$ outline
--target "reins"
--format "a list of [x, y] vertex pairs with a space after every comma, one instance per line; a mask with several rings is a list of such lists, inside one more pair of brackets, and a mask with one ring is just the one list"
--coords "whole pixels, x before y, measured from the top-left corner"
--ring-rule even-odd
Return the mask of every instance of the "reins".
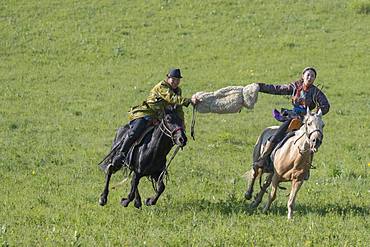
[[[305, 123], [305, 130], [303, 134], [298, 138], [294, 141], [294, 145], [296, 144], [298, 140], [304, 136], [308, 137], [306, 138], [308, 139], [304, 141], [307, 142], [307, 140], [310, 145], [310, 139], [311, 135], [315, 132], [319, 132], [321, 135], [322, 137], [323, 135], [323, 134], [321, 130], [317, 128], [310, 132], [308, 132], [307, 123]], [[299, 152], [301, 155], [305, 152], [309, 150], [310, 149], [304, 150], [306, 149], [300, 149], [299, 145], [298, 147]]]
[[[161, 182], [166, 174], [168, 174], [168, 169], [173, 159], [174, 159], [180, 148], [180, 146], [176, 146], [176, 147], [171, 157], [167, 163], [164, 170], [163, 170], [158, 178], [158, 182]], [[192, 117], [191, 128], [191, 136], [195, 141], [195, 129], [196, 111], [196, 106], [193, 105]], [[162, 124], [164, 128], [164, 131], [160, 126], [160, 128], [162, 132], [173, 140], [173, 134], [177, 132], [179, 130], [181, 130], [181, 128], [178, 128], [173, 131], [171, 131], [167, 128], [162, 119]], [[156, 187], [155, 190], [157, 190]]]
[[[172, 140], [174, 145], [175, 145], [175, 142], [173, 136], [177, 131], [183, 130], [180, 126], [172, 131], [166, 126], [163, 119], [162, 118], [161, 125], [159, 126], [161, 131]], [[158, 182], [162, 182], [165, 175], [168, 174], [168, 169], [172, 161], [175, 157], [181, 147], [177, 145], [171, 157], [167, 163], [164, 170], [161, 172], [159, 177], [158, 178]], [[163, 126], [164, 129], [163, 130], [161, 126]], [[193, 117], [194, 115], [194, 110], [193, 112]], [[192, 124], [192, 129], [193, 127], [193, 122]], [[153, 189], [157, 190], [156, 188]], [[194, 137], [193, 138], [194, 140]]]
[[195, 128], [196, 112], [196, 107], [197, 106], [193, 105], [192, 117], [191, 128], [191, 136], [195, 142]]
[[175, 144], [174, 138], [174, 134], [178, 131], [180, 131], [184, 129], [181, 127], [179, 127], [171, 131], [166, 125], [164, 122], [163, 118], [161, 121], [161, 125], [160, 123], [159, 128], [161, 131], [163, 133], [172, 140], [173, 144]]
[[294, 141], [294, 145], [295, 145], [297, 141], [305, 135], [308, 137], [308, 140], [312, 134], [317, 131], [318, 132], [323, 136], [323, 134], [321, 130], [317, 128], [318, 129], [315, 129], [312, 131], [308, 133], [307, 128], [307, 124], [305, 124], [305, 132], [298, 138]]
[[164, 122], [163, 118], [161, 121], [161, 125], [160, 123], [159, 128], [161, 131], [163, 133], [168, 137], [172, 139], [173, 139], [172, 131], [168, 129]]
[[158, 182], [162, 182], [164, 177], [164, 175], [168, 174], [168, 172], [167, 171], [172, 161], [178, 152], [180, 148], [181, 147], [177, 145], [170, 159], [167, 163], [164, 170], [163, 170], [158, 178]]

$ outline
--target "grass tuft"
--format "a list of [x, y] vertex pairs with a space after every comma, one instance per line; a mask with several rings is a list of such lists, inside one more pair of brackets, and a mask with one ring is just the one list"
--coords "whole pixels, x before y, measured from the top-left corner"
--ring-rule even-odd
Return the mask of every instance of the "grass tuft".
[[360, 1], [352, 3], [351, 8], [352, 6], [352, 10], [353, 8], [357, 14], [362, 14], [369, 15], [370, 13], [370, 2], [368, 1]]

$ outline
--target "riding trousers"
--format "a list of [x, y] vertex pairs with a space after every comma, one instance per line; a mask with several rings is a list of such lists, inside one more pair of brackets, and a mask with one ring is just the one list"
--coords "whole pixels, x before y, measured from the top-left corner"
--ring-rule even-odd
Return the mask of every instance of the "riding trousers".
[[271, 135], [270, 141], [275, 144], [279, 143], [285, 137], [287, 129], [288, 129], [289, 125], [292, 120], [292, 118], [290, 118], [284, 122], [283, 123], [277, 130], [275, 134], [272, 137]]
[[139, 137], [144, 131], [147, 127], [152, 118], [148, 117], [142, 117], [144, 118], [140, 118], [130, 121], [129, 126], [130, 126], [129, 130], [128, 130], [121, 148], [120, 151], [124, 153], [126, 155], [131, 146]]

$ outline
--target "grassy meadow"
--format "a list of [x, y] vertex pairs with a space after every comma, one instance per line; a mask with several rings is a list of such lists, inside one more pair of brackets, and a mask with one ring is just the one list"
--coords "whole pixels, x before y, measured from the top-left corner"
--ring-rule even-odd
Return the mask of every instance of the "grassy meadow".
[[[0, 215], [0, 245], [5, 246], [368, 246], [370, 241], [370, 146], [369, 142], [370, 124], [370, 2], [363, 0], [343, 1], [264, 0], [237, 1], [225, 0], [193, 1], [189, 0], [91, 1], [40, 1], [2, 0], [0, 6]], [[127, 209], [119, 205], [120, 198], [128, 196], [129, 182], [111, 192], [108, 203], [104, 208], [97, 204], [104, 185], [104, 175], [96, 165], [109, 150], [116, 128], [127, 122], [127, 110], [145, 99], [151, 87], [164, 78], [168, 69], [174, 66], [181, 67], [184, 78], [181, 85], [185, 96], [201, 91], [212, 91], [231, 85], [246, 85], [253, 82], [288, 83], [298, 78], [304, 67], [315, 66], [318, 72], [316, 84], [322, 86], [331, 104], [331, 110], [325, 117], [324, 142], [314, 159], [315, 169], [298, 194], [294, 221], [287, 221], [287, 191], [280, 191], [268, 214], [249, 209], [249, 202], [244, 200], [246, 182], [242, 175], [251, 168], [252, 152], [257, 137], [265, 127], [278, 124], [271, 116], [272, 108], [290, 107], [289, 97], [260, 94], [255, 109], [227, 115], [197, 114], [196, 141], [190, 140], [191, 107], [185, 110], [189, 139], [188, 145], [175, 158], [170, 168], [170, 177], [165, 191], [156, 206], [137, 209], [131, 204]], [[143, 200], [154, 193], [150, 181], [143, 179], [139, 187]], [[112, 179], [112, 186], [124, 178], [119, 171]]]

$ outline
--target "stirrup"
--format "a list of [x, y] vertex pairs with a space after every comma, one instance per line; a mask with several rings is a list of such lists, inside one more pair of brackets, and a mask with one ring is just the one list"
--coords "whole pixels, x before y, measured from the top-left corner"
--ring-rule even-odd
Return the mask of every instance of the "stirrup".
[[[107, 166], [106, 173], [107, 174], [109, 172], [113, 174], [119, 170], [123, 167], [125, 163], [126, 155], [123, 153], [119, 154], [121, 157], [119, 158], [117, 159], [114, 158], [111, 163]], [[118, 159], [121, 161], [119, 162], [117, 162]]]
[[105, 172], [106, 174], [110, 173], [113, 174], [115, 173], [123, 167], [123, 165], [118, 166], [120, 167], [115, 167], [111, 162], [107, 167]]

